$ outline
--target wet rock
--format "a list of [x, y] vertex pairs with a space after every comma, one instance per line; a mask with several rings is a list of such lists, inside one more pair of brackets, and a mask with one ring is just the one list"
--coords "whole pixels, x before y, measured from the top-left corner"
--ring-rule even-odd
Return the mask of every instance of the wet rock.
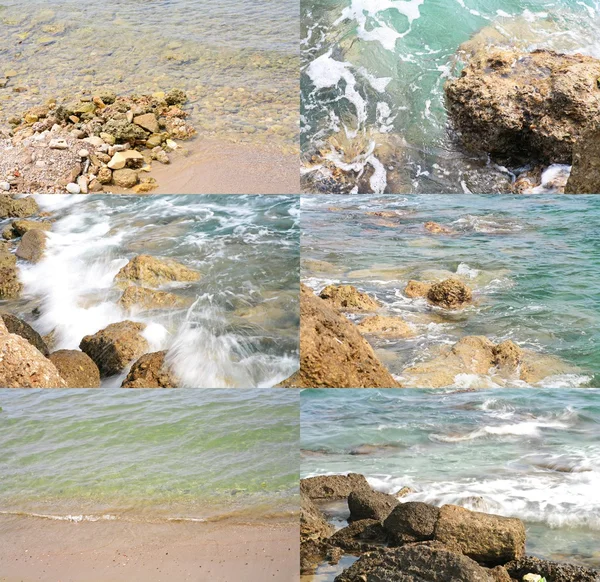
[[49, 359], [53, 363], [66, 384], [68, 388], [98, 388], [100, 385], [100, 373], [98, 367], [88, 355], [78, 350], [59, 350], [50, 354]]
[[[22, 290], [22, 284], [19, 279], [17, 267], [8, 265], [6, 266], [0, 266], [0, 300], [15, 299], [19, 297]], [[0, 255], [0, 262], [6, 256], [4, 255]], [[14, 259], [13, 255], [10, 256]]]
[[350, 512], [350, 517], [349, 521], [357, 521], [365, 519], [374, 519], [380, 521], [385, 519], [399, 502], [394, 496], [370, 489], [362, 488], [352, 491], [348, 497], [348, 505]]
[[97, 365], [102, 376], [110, 376], [120, 373], [132, 362], [148, 351], [148, 342], [142, 335], [145, 324], [129, 321], [124, 321], [112, 324], [92, 335], [85, 336], [78, 347], [91, 358]]
[[135, 186], [139, 180], [138, 174], [135, 170], [124, 168], [112, 172], [112, 183], [117, 186], [124, 188], [131, 188]]
[[571, 171], [565, 187], [565, 193], [574, 194], [591, 194], [600, 193], [600, 128], [595, 127], [591, 131], [587, 131], [574, 145]]
[[489, 572], [474, 561], [464, 555], [453, 553], [441, 545], [433, 543], [421, 543], [408, 545], [383, 551], [364, 554], [349, 568], [335, 578], [335, 582], [495, 582]]
[[24, 321], [11, 314], [1, 312], [0, 317], [3, 321], [9, 333], [18, 335], [24, 338], [36, 348], [43, 355], [47, 357], [49, 353], [48, 347], [38, 332], [34, 330], [31, 326]]
[[180, 306], [184, 304], [183, 299], [174, 294], [140, 287], [133, 285], [129, 285], [125, 290], [118, 303], [124, 308], [128, 309], [134, 306], [140, 309], [166, 309]]
[[145, 143], [148, 133], [139, 126], [129, 122], [125, 119], [112, 118], [107, 121], [104, 126], [104, 133], [112, 135], [117, 143], [126, 143], [135, 144], [136, 142]]
[[173, 373], [165, 362], [166, 351], [162, 351], [142, 355], [134, 364], [126, 377], [121, 386], [123, 388], [176, 388], [180, 385]]
[[354, 522], [336, 532], [329, 538], [328, 542], [349, 552], [360, 553], [374, 549], [386, 542], [386, 533], [378, 519], [363, 519]]
[[181, 90], [177, 89], [173, 89], [166, 94], [165, 99], [166, 103], [171, 106], [176, 105], [184, 104], [187, 100], [187, 96], [185, 92]]
[[22, 218], [29, 217], [39, 212], [39, 208], [37, 203], [33, 197], [17, 198], [7, 194], [0, 194], [0, 219], [11, 218]]
[[300, 302], [301, 325], [300, 330], [300, 370], [280, 385], [286, 387], [328, 387], [369, 388], [398, 387], [398, 384], [377, 358], [372, 348], [360, 334], [356, 326], [329, 306], [327, 302], [315, 296], [309, 288], [302, 284]]
[[352, 491], [364, 489], [371, 489], [366, 479], [362, 474], [350, 473], [346, 475], [336, 475], [318, 476], [301, 479], [300, 484], [300, 490], [314, 500], [330, 500], [343, 499], [348, 497]]
[[361, 333], [370, 334], [388, 337], [406, 338], [415, 336], [415, 330], [407, 323], [399, 317], [395, 317], [375, 315], [363, 319], [357, 326]]
[[411, 298], [426, 297], [430, 290], [432, 285], [431, 284], [413, 280], [410, 280], [405, 288], [404, 293], [407, 297]]
[[496, 160], [517, 165], [534, 160], [544, 163], [571, 163], [574, 144], [583, 137], [588, 128], [595, 126], [598, 116], [600, 61], [587, 56], [561, 54], [547, 50], [523, 51], [494, 49], [484, 47], [473, 55], [458, 79], [448, 81], [445, 86], [446, 102], [450, 118], [464, 146], [471, 151], [488, 153]]
[[330, 536], [335, 532], [334, 527], [327, 522], [324, 515], [316, 506], [306, 492], [301, 491], [301, 506], [300, 529], [301, 540], [314, 539], [319, 540]]
[[523, 522], [518, 519], [471, 511], [461, 507], [452, 505], [445, 505], [440, 510], [435, 530], [434, 539], [442, 543], [450, 549], [468, 556], [479, 563], [491, 566], [501, 565], [524, 556], [526, 534]]
[[28, 231], [24, 234], [15, 253], [19, 258], [35, 263], [39, 262], [42, 258], [46, 247], [47, 237], [44, 231], [37, 229]]
[[546, 578], [550, 582], [600, 582], [600, 571], [593, 569], [570, 564], [553, 562], [532, 557], [525, 557], [506, 564], [505, 567], [511, 577], [517, 580], [522, 580], [524, 576], [530, 573], [534, 573]]
[[323, 289], [319, 295], [321, 299], [325, 300], [333, 308], [343, 311], [373, 311], [380, 308], [380, 303], [365, 293], [358, 291], [354, 286], [348, 285], [334, 286], [336, 285], [329, 285]]
[[422, 502], [408, 502], [404, 503], [400, 503], [394, 507], [383, 523], [383, 527], [388, 533], [390, 541], [394, 545], [400, 545], [411, 542], [424, 541], [433, 539], [435, 527], [439, 516], [439, 508]]
[[428, 231], [434, 234], [452, 234], [455, 232], [451, 228], [444, 226], [432, 221], [429, 221], [424, 224], [424, 228]]
[[23, 235], [28, 231], [37, 229], [39, 230], [48, 231], [51, 229], [52, 223], [48, 221], [18, 220], [14, 220], [9, 226], [5, 228], [2, 234], [3, 238], [8, 239], [12, 239], [17, 238]]
[[152, 113], [148, 113], [146, 114], [140, 115], [133, 118], [133, 123], [139, 126], [153, 134], [158, 133], [160, 129], [156, 116]]
[[472, 291], [467, 285], [456, 279], [448, 279], [432, 285], [427, 294], [427, 299], [431, 304], [448, 309], [457, 309], [462, 307], [472, 301]]
[[128, 264], [121, 269], [114, 279], [118, 282], [123, 281], [132, 282], [151, 287], [157, 287], [172, 282], [192, 282], [200, 279], [199, 273], [171, 259], [161, 259], [147, 255], [139, 255], [130, 260]]
[[497, 566], [489, 570], [489, 572], [495, 582], [512, 582], [512, 579], [507, 570], [502, 566]]
[[521, 364], [524, 355], [523, 350], [511, 341], [507, 340], [495, 346], [494, 346], [492, 350], [494, 358], [494, 365], [499, 368], [504, 368], [513, 371]]

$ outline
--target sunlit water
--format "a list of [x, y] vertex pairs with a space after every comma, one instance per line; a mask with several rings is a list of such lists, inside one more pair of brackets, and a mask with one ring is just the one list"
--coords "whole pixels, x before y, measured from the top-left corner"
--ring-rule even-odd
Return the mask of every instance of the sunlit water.
[[[437, 505], [456, 504], [474, 510], [520, 518], [525, 521], [527, 532], [527, 553], [541, 557], [596, 567], [600, 566], [597, 542], [600, 525], [600, 443], [598, 437], [600, 418], [600, 392], [564, 390], [501, 390], [492, 395], [480, 393], [441, 395], [436, 391], [405, 390], [306, 390], [301, 393], [301, 473], [303, 477], [321, 474], [356, 472], [364, 474], [375, 489], [393, 494], [405, 486], [415, 489], [402, 501], [421, 501]], [[323, 565], [320, 580], [333, 580], [332, 568]]]
[[[451, 345], [466, 335], [485, 335], [496, 343], [509, 339], [524, 348], [559, 357], [566, 364], [565, 373], [543, 380], [543, 386], [600, 386], [600, 360], [598, 348], [600, 341], [600, 297], [597, 282], [600, 265], [600, 198], [592, 196], [524, 198], [516, 196], [426, 195], [415, 197], [314, 196], [302, 198], [302, 279], [318, 292], [328, 284], [351, 284], [377, 298], [384, 305], [381, 314], [400, 316], [413, 325], [416, 337], [401, 340], [369, 338], [392, 373], [401, 379], [402, 370], [416, 362], [432, 359], [440, 347]], [[410, 299], [403, 292], [409, 280], [431, 281], [457, 276], [474, 290], [474, 303], [463, 310], [451, 312], [433, 308], [423, 299]], [[493, 386], [488, 378], [455, 378], [456, 387]], [[435, 221], [452, 229], [452, 235], [431, 234], [423, 228], [426, 221]], [[369, 211], [392, 213], [386, 217], [368, 215]]]
[[[121, 196], [59, 197], [49, 195], [35, 197], [43, 209], [52, 211], [58, 219], [53, 225], [44, 258], [38, 265], [19, 260], [20, 277], [24, 285], [22, 300], [0, 302], [0, 308], [24, 318], [43, 336], [54, 331], [54, 349], [77, 349], [84, 335], [95, 333], [110, 324], [128, 319], [148, 324], [144, 334], [150, 345], [150, 351], [167, 350], [167, 359], [185, 387], [268, 387], [288, 377], [298, 366], [298, 335], [299, 203], [295, 197], [259, 196]], [[133, 257], [141, 254], [174, 259], [200, 273], [200, 280], [192, 283], [175, 283], [160, 288], [180, 295], [185, 302], [182, 307], [153, 311], [126, 310], [117, 303], [123, 291], [115, 285], [114, 276]], [[104, 379], [104, 386], [119, 386], [123, 379], [122, 375]]]
[[266, 390], [230, 391], [60, 390], [17, 391], [5, 389], [0, 391], [0, 514], [35, 515], [67, 520], [187, 520], [280, 518], [297, 511], [298, 463], [298, 395], [291, 392]]
[[200, 135], [243, 141], [268, 143], [287, 150], [297, 148], [299, 7], [293, 0], [265, 0], [250, 3], [239, 0], [171, 0], [163, 1], [111, 0], [100, 3], [82, 3], [76, 0], [5, 0], [0, 3], [0, 79], [11, 74], [7, 87], [0, 90], [0, 118], [9, 118], [26, 108], [43, 103], [50, 97], [71, 101], [83, 94], [89, 95], [99, 88], [109, 88], [121, 93], [150, 93], [178, 88], [185, 90], [190, 99], [187, 109]]
[[446, 81], [459, 73], [462, 64], [456, 55], [460, 46], [467, 51], [491, 45], [529, 50], [547, 48], [570, 53], [576, 52], [600, 57], [600, 46], [597, 42], [600, 20], [596, 2], [591, 0], [382, 0], [375, 2], [360, 0], [303, 0], [301, 12], [302, 96], [302, 146], [307, 191], [331, 191], [332, 185], [318, 177], [318, 166], [310, 158], [318, 151], [345, 174], [348, 183], [340, 188], [347, 192], [356, 189], [361, 192], [485, 193], [505, 190], [511, 178], [506, 170], [487, 163], [485, 156], [465, 155], [448, 134], [443, 88]]

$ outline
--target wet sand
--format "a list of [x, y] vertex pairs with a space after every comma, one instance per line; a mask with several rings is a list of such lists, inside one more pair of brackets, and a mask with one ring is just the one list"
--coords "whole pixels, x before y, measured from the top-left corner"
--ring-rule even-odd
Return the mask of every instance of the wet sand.
[[0, 582], [31, 582], [38, 581], [59, 582], [129, 582], [133, 581], [156, 582], [178, 582], [183, 580], [225, 582], [240, 580], [251, 582], [297, 582], [299, 578], [299, 526], [295, 523], [250, 524], [181, 522], [153, 523], [110, 521], [77, 523], [19, 516], [0, 516]]
[[151, 194], [296, 194], [300, 192], [300, 163], [298, 154], [284, 154], [268, 147], [246, 144], [235, 144], [198, 138], [192, 141], [182, 143], [183, 152], [172, 154], [172, 164], [166, 165], [155, 163], [150, 175], [158, 181], [158, 188]]

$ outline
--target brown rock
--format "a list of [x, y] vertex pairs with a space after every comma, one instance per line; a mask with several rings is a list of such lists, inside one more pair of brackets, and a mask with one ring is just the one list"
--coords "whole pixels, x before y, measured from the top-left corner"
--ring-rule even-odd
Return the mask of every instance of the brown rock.
[[411, 298], [426, 297], [430, 290], [432, 285], [431, 284], [413, 280], [410, 280], [405, 288], [404, 293], [407, 297]]
[[363, 489], [370, 489], [368, 482], [362, 474], [350, 473], [346, 475], [336, 475], [318, 476], [302, 479], [300, 482], [300, 490], [314, 500], [327, 500], [343, 499], [348, 497], [352, 491]]
[[406, 338], [415, 336], [415, 330], [407, 323], [399, 317], [395, 317], [375, 315], [364, 318], [357, 326], [361, 333], [370, 334], [388, 337]]
[[343, 311], [373, 311], [379, 309], [380, 303], [365, 293], [359, 291], [354, 287], [350, 285], [343, 285], [339, 286], [329, 285], [323, 289], [319, 295], [321, 299], [325, 300], [333, 308]]
[[600, 579], [600, 571], [594, 569], [567, 563], [559, 563], [528, 556], [506, 564], [505, 568], [513, 579], [520, 580], [528, 573], [535, 573], [545, 578], [550, 582], [598, 582]]
[[308, 495], [302, 490], [301, 495], [300, 533], [302, 542], [308, 539], [320, 540], [328, 537], [334, 533], [334, 527], [327, 522], [324, 515], [316, 506]]
[[489, 572], [495, 582], [512, 582], [512, 579], [507, 570], [502, 566], [497, 566], [489, 570]]
[[38, 332], [34, 330], [31, 326], [24, 321], [11, 314], [5, 313], [1, 313], [0, 317], [3, 321], [9, 333], [18, 335], [24, 338], [46, 357], [48, 357], [49, 353], [48, 347]]
[[454, 231], [448, 227], [444, 226], [432, 221], [429, 221], [424, 224], [424, 228], [430, 232], [434, 234], [453, 234]]
[[22, 218], [31, 216], [40, 211], [36, 201], [33, 197], [16, 198], [9, 194], [0, 194], [0, 219], [11, 218]]
[[586, 131], [574, 145], [572, 160], [572, 168], [565, 189], [565, 193], [574, 194], [591, 194], [600, 193], [600, 128], [594, 127], [590, 131]]
[[524, 556], [526, 534], [523, 522], [518, 519], [471, 511], [461, 507], [452, 505], [444, 505], [440, 510], [439, 517], [435, 528], [434, 539], [442, 543], [452, 551], [459, 552], [482, 564], [490, 566], [501, 565]]
[[142, 355], [134, 364], [126, 377], [121, 386], [123, 388], [177, 388], [180, 384], [165, 362], [166, 351], [161, 351]]
[[301, 289], [300, 306], [301, 321], [300, 330], [300, 370], [280, 385], [287, 387], [326, 387], [371, 388], [398, 387], [398, 384], [377, 358], [372, 348], [360, 334], [357, 327], [336, 311], [328, 306], [326, 302], [315, 296], [309, 288], [303, 285]]
[[379, 520], [373, 519], [363, 519], [352, 523], [333, 534], [327, 541], [331, 544], [339, 547], [349, 552], [356, 553], [362, 553], [376, 548], [386, 542], [386, 533]]
[[97, 365], [102, 376], [108, 376], [117, 374], [123, 371], [128, 365], [146, 352], [148, 348], [148, 342], [140, 333], [146, 328], [145, 324], [127, 321], [112, 324], [92, 335], [85, 336], [78, 347], [89, 356]]
[[124, 169], [119, 169], [112, 172], [112, 183], [117, 186], [125, 188], [132, 188], [137, 184], [139, 180], [138, 173], [134, 170], [127, 168], [122, 168]]
[[134, 117], [133, 123], [152, 133], [160, 133], [160, 128], [156, 116], [152, 113], [145, 114]]
[[472, 292], [468, 286], [456, 279], [448, 279], [432, 285], [427, 294], [428, 301], [434, 305], [450, 309], [457, 309], [464, 306], [472, 301]]
[[396, 505], [384, 521], [383, 526], [388, 533], [393, 544], [398, 545], [411, 542], [424, 541], [433, 539], [435, 527], [439, 516], [439, 508], [425, 503], [417, 502], [407, 502]]
[[366, 519], [374, 519], [380, 521], [385, 520], [393, 509], [400, 503], [394, 496], [370, 489], [363, 488], [352, 491], [348, 497], [348, 505], [350, 512], [350, 522]]
[[54, 364], [66, 384], [68, 388], [98, 388], [100, 385], [100, 373], [98, 368], [92, 359], [86, 354], [77, 350], [58, 350], [49, 356], [50, 361]]
[[104, 166], [100, 168], [98, 172], [97, 179], [100, 184], [105, 184], [103, 185], [110, 184], [112, 181], [112, 172], [108, 167]]
[[19, 281], [18, 272], [15, 266], [0, 266], [0, 300], [15, 299], [19, 297], [22, 290], [22, 283]]
[[511, 341], [507, 340], [493, 347], [494, 363], [497, 367], [508, 369], [514, 372], [523, 359], [523, 350]]
[[47, 231], [51, 229], [52, 223], [48, 221], [18, 220], [14, 220], [9, 226], [7, 226], [3, 232], [3, 238], [8, 239], [12, 239], [17, 238], [23, 235], [28, 231], [36, 229]]
[[144, 286], [155, 287], [171, 282], [177, 281], [181, 282], [190, 281], [196, 281], [200, 278], [200, 274], [193, 270], [171, 259], [160, 259], [152, 256], [144, 255], [139, 255], [130, 260], [128, 264], [121, 269], [114, 279], [118, 282], [121, 281], [130, 281]]
[[180, 306], [184, 304], [183, 299], [174, 294], [131, 285], [125, 289], [123, 294], [119, 300], [119, 304], [126, 309], [128, 309], [134, 306], [140, 309], [166, 309]]
[[46, 247], [47, 237], [44, 231], [35, 229], [29, 231], [24, 234], [15, 253], [20, 258], [35, 263], [39, 262], [42, 258]]

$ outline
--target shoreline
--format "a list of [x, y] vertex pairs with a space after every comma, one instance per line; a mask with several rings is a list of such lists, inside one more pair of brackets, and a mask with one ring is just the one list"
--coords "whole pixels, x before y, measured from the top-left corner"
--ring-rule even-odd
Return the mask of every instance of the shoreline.
[[241, 523], [228, 522], [212, 523], [185, 522], [149, 523], [113, 521], [79, 522], [57, 521], [26, 517], [0, 516], [0, 543], [3, 559], [0, 575], [0, 582], [31, 582], [38, 580], [59, 579], [63, 582], [75, 582], [83, 579], [87, 582], [111, 582], [121, 580], [144, 580], [150, 582], [178, 579], [208, 579], [218, 581], [240, 579], [259, 582], [265, 580], [289, 582], [298, 580], [299, 534], [297, 520], [287, 520], [279, 522]]

